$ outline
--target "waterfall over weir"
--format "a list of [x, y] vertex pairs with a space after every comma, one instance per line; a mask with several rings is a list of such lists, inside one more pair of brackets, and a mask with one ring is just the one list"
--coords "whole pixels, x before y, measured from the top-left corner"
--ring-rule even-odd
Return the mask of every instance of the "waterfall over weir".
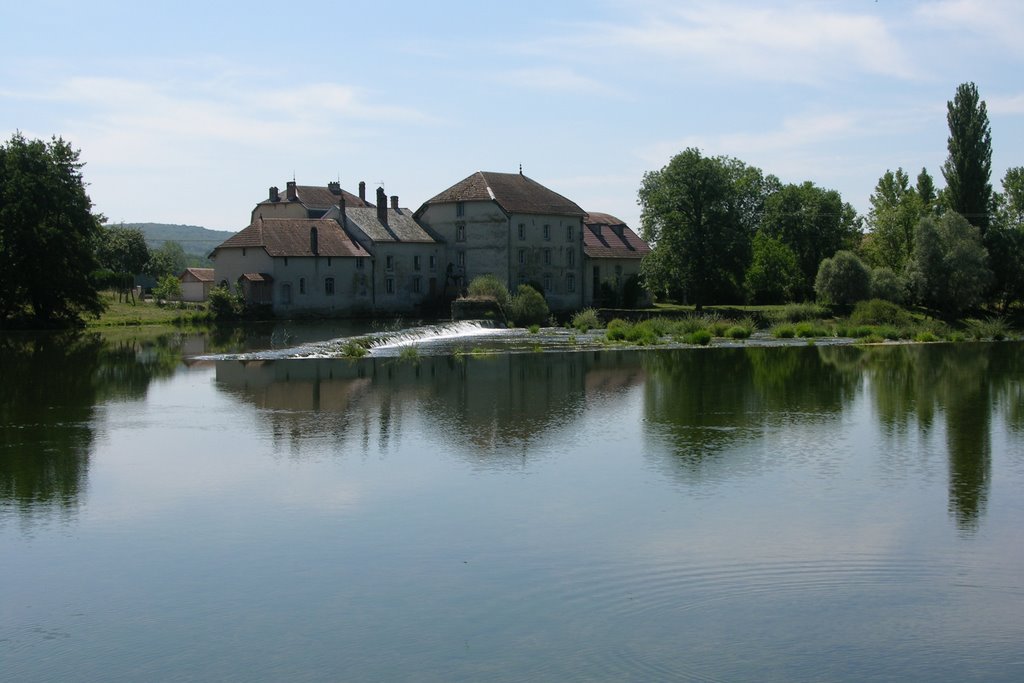
[[488, 321], [460, 321], [405, 329], [391, 333], [386, 333], [378, 337], [370, 346], [371, 353], [377, 351], [413, 346], [426, 346], [449, 342], [457, 341], [461, 339], [499, 334], [505, 330]]

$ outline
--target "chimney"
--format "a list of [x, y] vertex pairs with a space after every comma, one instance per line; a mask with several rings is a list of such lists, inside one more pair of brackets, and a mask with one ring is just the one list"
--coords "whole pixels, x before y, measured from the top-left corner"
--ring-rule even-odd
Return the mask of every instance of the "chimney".
[[377, 202], [376, 204], [377, 212], [378, 221], [386, 226], [388, 225], [387, 204], [387, 199], [385, 191], [383, 187], [379, 187], [377, 190]]
[[341, 195], [341, 187], [339, 181], [332, 181], [328, 183], [328, 188], [331, 193], [337, 195]]
[[287, 196], [288, 201], [297, 201], [297, 196], [296, 183], [293, 179], [293, 181], [288, 181], [286, 190]]
[[395, 196], [391, 196], [391, 208], [396, 211], [400, 210], [399, 209], [399, 199], [397, 195], [393, 195]]
[[276, 202], [280, 201], [279, 190], [277, 186], [271, 186], [269, 189], [269, 200], [272, 202]]
[[365, 181], [359, 181], [359, 199], [365, 203], [366, 199], [366, 185]]

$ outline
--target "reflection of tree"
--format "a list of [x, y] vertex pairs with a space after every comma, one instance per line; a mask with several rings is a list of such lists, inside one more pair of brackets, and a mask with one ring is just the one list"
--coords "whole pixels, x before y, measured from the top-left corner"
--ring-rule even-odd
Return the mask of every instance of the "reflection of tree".
[[[563, 429], [582, 414], [585, 401], [614, 395], [644, 379], [636, 354], [579, 354], [511, 354], [464, 358], [429, 356], [410, 363], [394, 358], [256, 361], [218, 361], [217, 386], [266, 410], [264, 420], [279, 443], [288, 443], [296, 453], [303, 439], [329, 438], [339, 443], [352, 439], [360, 449], [375, 438], [385, 450], [390, 439], [403, 436], [410, 414], [422, 416], [429, 433], [417, 436], [426, 443], [450, 444], [453, 451], [472, 453], [474, 458], [491, 459], [499, 455], [513, 455], [519, 463], [531, 447], [553, 431]], [[466, 443], [474, 445], [468, 451], [459, 447]]]
[[[660, 434], [666, 435], [675, 447], [670, 469], [684, 471], [688, 478], [722, 463], [727, 451], [735, 446], [761, 438], [765, 427], [832, 419], [853, 396], [859, 381], [859, 372], [851, 372], [837, 364], [824, 362], [818, 348], [788, 347], [668, 351], [645, 355], [643, 362], [649, 376], [645, 388], [645, 408], [648, 424]], [[842, 354], [857, 353], [853, 348], [838, 350]]]
[[875, 409], [881, 422], [892, 433], [905, 433], [916, 418], [917, 427], [924, 433], [930, 432], [937, 412], [944, 413], [949, 465], [949, 508], [961, 529], [970, 530], [976, 528], [986, 505], [991, 473], [991, 415], [996, 396], [1009, 378], [991, 359], [1002, 356], [1010, 348], [979, 344], [955, 345], [920, 345], [872, 348], [865, 357]]
[[4, 388], [0, 395], [0, 499], [11, 500], [28, 512], [43, 506], [72, 507], [76, 505], [86, 475], [93, 438], [94, 406], [102, 401], [134, 399], [143, 396], [152, 378], [172, 373], [181, 360], [175, 351], [181, 339], [173, 335], [141, 342], [131, 337], [110, 343], [99, 334], [67, 333], [0, 338], [0, 365]]

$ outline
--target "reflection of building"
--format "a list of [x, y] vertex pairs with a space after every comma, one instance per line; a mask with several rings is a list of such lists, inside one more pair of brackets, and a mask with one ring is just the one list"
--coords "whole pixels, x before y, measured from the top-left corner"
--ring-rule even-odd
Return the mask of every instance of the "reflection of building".
[[460, 292], [475, 275], [494, 274], [511, 290], [527, 282], [542, 290], [551, 308], [571, 311], [600, 301], [602, 290], [623, 294], [650, 247], [620, 221], [606, 214], [588, 214], [572, 201], [520, 173], [477, 172], [428, 200], [415, 212], [399, 206], [397, 195], [389, 198], [378, 187], [375, 205], [367, 201], [363, 182], [356, 197], [334, 181], [325, 188], [288, 183], [284, 196], [274, 186], [253, 210], [250, 225], [213, 250], [216, 284], [241, 287], [248, 303], [269, 305], [277, 314], [308, 313], [341, 314], [402, 312], [440, 304]]
[[[414, 363], [391, 358], [254, 361], [217, 361], [216, 380], [218, 388], [267, 411], [261, 422], [279, 439], [335, 437], [340, 443], [352, 438], [359, 442], [401, 437], [407, 423], [415, 423], [417, 432], [403, 435], [429, 442], [444, 442], [445, 447], [458, 452], [462, 445], [473, 444], [472, 453], [489, 457], [499, 452], [521, 460], [521, 449], [542, 440], [553, 433], [572, 428], [572, 423], [582, 415], [588, 399], [622, 395], [624, 389], [643, 383], [639, 355], [601, 354], [523, 354], [457, 359], [446, 356], [425, 357]], [[421, 433], [427, 424], [433, 433]]]

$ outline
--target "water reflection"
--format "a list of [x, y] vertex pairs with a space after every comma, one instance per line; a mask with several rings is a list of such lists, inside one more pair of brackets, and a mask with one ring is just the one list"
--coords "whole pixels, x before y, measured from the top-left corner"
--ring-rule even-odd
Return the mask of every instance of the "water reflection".
[[976, 528], [985, 509], [990, 487], [992, 460], [992, 417], [994, 412], [1004, 412], [1009, 424], [1020, 426], [1020, 403], [1021, 377], [1018, 348], [1013, 345], [934, 345], [873, 348], [865, 356], [865, 368], [869, 378], [873, 403], [879, 422], [892, 438], [889, 442], [897, 446], [897, 439], [915, 427], [926, 436], [936, 427], [936, 414], [943, 414], [949, 473], [949, 510], [961, 530], [970, 531]]
[[217, 387], [262, 409], [261, 423], [279, 445], [300, 456], [304, 440], [330, 438], [343, 449], [353, 445], [365, 449], [373, 441], [386, 451], [391, 436], [404, 430], [408, 421], [414, 419], [424, 442], [477, 461], [517, 460], [530, 456], [531, 448], [554, 431], [568, 427], [581, 418], [588, 403], [614, 395], [643, 382], [644, 374], [638, 353], [510, 354], [478, 356], [428, 356], [412, 361], [390, 358], [253, 361], [217, 361], [216, 366]]
[[155, 378], [172, 375], [181, 362], [181, 348], [188, 338], [178, 334], [146, 339], [128, 335], [113, 339], [98, 334], [73, 331], [53, 334], [0, 336], [0, 369], [3, 379], [3, 390], [0, 394], [0, 501], [13, 503], [25, 513], [50, 506], [72, 511], [78, 504], [84, 487], [95, 436], [95, 408], [102, 403], [139, 400]]

